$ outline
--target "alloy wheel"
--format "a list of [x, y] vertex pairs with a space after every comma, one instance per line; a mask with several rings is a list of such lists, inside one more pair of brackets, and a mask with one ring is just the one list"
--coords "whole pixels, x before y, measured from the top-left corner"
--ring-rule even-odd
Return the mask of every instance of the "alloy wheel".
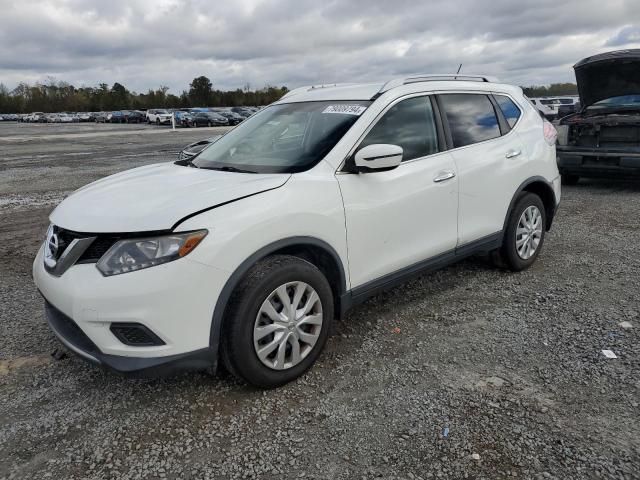
[[542, 237], [542, 215], [539, 209], [535, 206], [531, 205], [525, 209], [520, 218], [516, 230], [515, 240], [517, 253], [519, 257], [524, 260], [528, 260], [536, 253]]
[[322, 331], [323, 317], [322, 303], [316, 291], [309, 284], [302, 282], [289, 282], [278, 287], [267, 297], [260, 308], [255, 321], [253, 333], [254, 347], [256, 354], [261, 362], [269, 368], [276, 370], [282, 370], [291, 368], [300, 363], [313, 349]]

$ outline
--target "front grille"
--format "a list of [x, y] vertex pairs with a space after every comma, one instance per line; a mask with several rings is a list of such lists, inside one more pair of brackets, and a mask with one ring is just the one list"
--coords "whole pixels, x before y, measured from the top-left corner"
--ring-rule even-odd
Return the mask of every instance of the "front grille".
[[94, 241], [78, 260], [78, 263], [94, 263], [98, 261], [120, 238], [114, 237], [102, 236], [98, 236]]
[[160, 338], [144, 325], [136, 323], [111, 323], [110, 330], [123, 344], [133, 346], [156, 346], [166, 344]]
[[101, 353], [97, 347], [74, 321], [56, 308], [47, 301], [45, 301], [45, 315], [52, 329], [59, 335], [72, 345], [83, 351], [93, 355]]
[[80, 233], [56, 227], [56, 231], [61, 243], [61, 248], [58, 250], [61, 252], [75, 239], [90, 237], [97, 237], [80, 257], [76, 263], [95, 263], [106, 253], [108, 249], [120, 239], [119, 237], [101, 234], [90, 234]]

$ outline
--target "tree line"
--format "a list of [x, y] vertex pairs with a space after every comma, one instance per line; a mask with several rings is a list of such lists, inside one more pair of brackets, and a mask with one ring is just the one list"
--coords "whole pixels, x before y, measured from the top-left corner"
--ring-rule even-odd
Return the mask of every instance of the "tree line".
[[[256, 106], [269, 104], [281, 98], [288, 90], [286, 86], [278, 87], [268, 86], [261, 89], [252, 90], [249, 85], [230, 91], [214, 90], [212, 81], [204, 75], [193, 79], [188, 90], [184, 90], [178, 95], [169, 92], [168, 87], [164, 86], [141, 93], [128, 90], [125, 86], [117, 82], [110, 86], [104, 82], [95, 87], [76, 87], [68, 83], [50, 78], [43, 82], [32, 85], [21, 83], [11, 91], [0, 82], [0, 113], [60, 112], [101, 111], [158, 108], [173, 108], [219, 106]], [[577, 86], [572, 83], [555, 83], [547, 86], [537, 86], [523, 87], [524, 94], [531, 97], [570, 95], [577, 95]]]
[[555, 83], [548, 86], [537, 86], [523, 87], [523, 91], [526, 96], [530, 98], [549, 96], [578, 95], [577, 84], [571, 83]]
[[214, 89], [211, 80], [204, 76], [196, 77], [190, 84], [189, 88], [178, 95], [169, 92], [168, 87], [164, 86], [141, 93], [128, 90], [125, 86], [117, 82], [110, 86], [104, 82], [95, 87], [76, 87], [68, 83], [51, 78], [34, 85], [21, 83], [12, 91], [0, 82], [0, 113], [63, 112], [130, 110], [144, 110], [150, 108], [170, 108], [224, 106], [257, 106], [272, 103], [288, 92], [288, 88], [268, 86], [261, 89], [252, 90], [248, 84], [242, 89], [227, 91]]

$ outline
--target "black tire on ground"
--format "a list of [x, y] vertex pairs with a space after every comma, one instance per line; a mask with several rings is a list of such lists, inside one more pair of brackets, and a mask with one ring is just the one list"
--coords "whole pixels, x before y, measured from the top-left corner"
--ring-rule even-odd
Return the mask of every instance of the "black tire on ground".
[[578, 175], [566, 174], [562, 174], [561, 179], [562, 184], [565, 185], [571, 186], [576, 185], [579, 181], [580, 177]]
[[[333, 309], [333, 296], [331, 288], [326, 278], [316, 266], [298, 257], [286, 255], [274, 255], [261, 260], [249, 270], [230, 298], [226, 311], [221, 340], [221, 357], [227, 370], [235, 376], [257, 387], [264, 388], [273, 388], [287, 383], [304, 374], [318, 358], [328, 338], [334, 314]], [[283, 284], [296, 281], [306, 282], [318, 293], [322, 307], [323, 319], [320, 334], [313, 348], [303, 360], [295, 366], [282, 370], [271, 369], [261, 362], [254, 348], [253, 333], [257, 315], [263, 303], [274, 290]]]
[[[521, 271], [527, 269], [535, 262], [543, 247], [546, 230], [546, 212], [544, 204], [539, 196], [533, 193], [527, 192], [522, 192], [518, 197], [512, 210], [510, 211], [503, 240], [503, 244], [501, 248], [491, 254], [491, 259], [496, 266], [514, 271]], [[536, 207], [540, 213], [541, 217], [541, 236], [534, 254], [529, 258], [525, 259], [521, 258], [517, 251], [516, 244], [516, 232], [520, 218], [526, 210], [532, 206]]]
[[212, 127], [212, 124], [210, 120], [207, 124], [209, 126], [207, 127]]
[[159, 126], [160, 126], [160, 120], [158, 119], [156, 119], [156, 125]]

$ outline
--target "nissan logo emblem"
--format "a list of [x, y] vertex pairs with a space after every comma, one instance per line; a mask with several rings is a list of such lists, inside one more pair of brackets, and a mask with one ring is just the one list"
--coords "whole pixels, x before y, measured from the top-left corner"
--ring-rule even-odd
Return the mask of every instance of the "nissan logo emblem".
[[50, 226], [48, 230], [45, 245], [45, 264], [51, 267], [55, 266], [57, 259], [58, 253], [60, 246], [58, 235], [54, 231], [53, 226]]

